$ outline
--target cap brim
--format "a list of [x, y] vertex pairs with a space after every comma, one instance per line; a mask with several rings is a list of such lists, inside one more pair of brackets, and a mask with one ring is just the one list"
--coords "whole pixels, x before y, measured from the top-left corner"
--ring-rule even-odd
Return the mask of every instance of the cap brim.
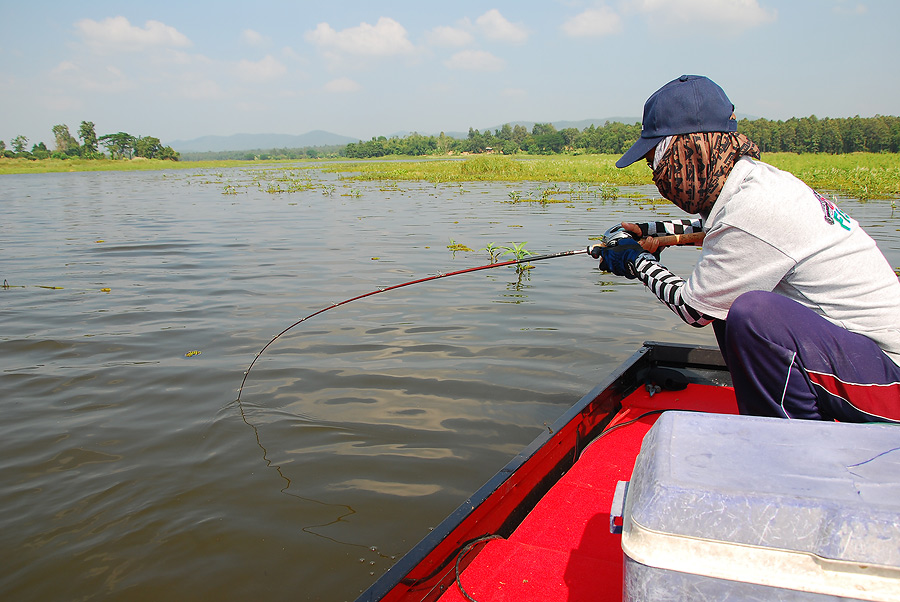
[[628, 166], [639, 160], [660, 142], [665, 136], [646, 138], [642, 137], [637, 140], [631, 147], [615, 164], [617, 168], [623, 168]]

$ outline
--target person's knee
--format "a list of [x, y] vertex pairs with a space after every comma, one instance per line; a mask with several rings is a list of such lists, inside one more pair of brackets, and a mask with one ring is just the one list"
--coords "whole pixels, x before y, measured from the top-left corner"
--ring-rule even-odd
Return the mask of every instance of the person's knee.
[[748, 336], [760, 333], [771, 321], [772, 316], [777, 314], [777, 309], [773, 307], [776, 300], [777, 294], [760, 291], [750, 291], [739, 296], [730, 307], [726, 320], [727, 327], [727, 338], [729, 346], [740, 345]]
[[772, 306], [777, 302], [779, 296], [774, 293], [762, 291], [750, 291], [740, 295], [732, 304], [729, 310], [727, 318], [729, 325], [733, 322], [738, 322], [742, 323], [757, 319], [771, 314], [776, 309]]

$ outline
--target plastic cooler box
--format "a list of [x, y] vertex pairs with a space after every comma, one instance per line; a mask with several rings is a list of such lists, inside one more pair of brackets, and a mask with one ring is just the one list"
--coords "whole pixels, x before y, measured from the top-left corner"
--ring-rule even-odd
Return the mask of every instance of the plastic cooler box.
[[722, 600], [900, 600], [900, 425], [834, 423], [667, 411], [645, 437], [625, 498], [622, 545], [625, 553], [624, 599], [629, 601]]

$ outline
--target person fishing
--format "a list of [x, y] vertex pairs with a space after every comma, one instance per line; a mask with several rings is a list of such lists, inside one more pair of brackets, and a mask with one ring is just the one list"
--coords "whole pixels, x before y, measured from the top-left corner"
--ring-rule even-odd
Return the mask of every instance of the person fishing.
[[[652, 170], [652, 179], [662, 196], [696, 218], [643, 224], [623, 222], [622, 227], [635, 235], [599, 250], [600, 268], [620, 276], [640, 280], [686, 323], [700, 328], [711, 323], [730, 372], [741, 414], [799, 419], [837, 420], [851, 422], [900, 421], [900, 282], [873, 239], [850, 216], [794, 176], [760, 161], [760, 150], [748, 137], [738, 133], [734, 107], [722, 88], [705, 76], [683, 75], [657, 90], [644, 104], [641, 136], [615, 164], [620, 169], [644, 158]], [[705, 233], [701, 254], [688, 280], [684, 280], [663, 266], [653, 237], [663, 234], [681, 234], [701, 230]]]

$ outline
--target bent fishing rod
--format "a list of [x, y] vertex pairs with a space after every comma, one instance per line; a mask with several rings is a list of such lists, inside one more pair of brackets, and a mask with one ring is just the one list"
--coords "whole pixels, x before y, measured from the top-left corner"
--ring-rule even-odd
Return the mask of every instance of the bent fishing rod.
[[[625, 230], [620, 226], [613, 226], [601, 237], [599, 243], [580, 250], [573, 250], [541, 255], [533, 255], [506, 261], [487, 264], [429, 276], [373, 290], [329, 305], [299, 319], [273, 337], [256, 355], [245, 372], [238, 393], [237, 400], [240, 404], [242, 392], [251, 371], [259, 358], [275, 341], [297, 326], [316, 316], [333, 309], [367, 297], [409, 286], [448, 277], [489, 269], [582, 254], [588, 254], [596, 260], [600, 257], [600, 249], [613, 246], [626, 237], [635, 238], [634, 234]], [[668, 235], [655, 237], [659, 244], [659, 248], [678, 245], [698, 244], [702, 241], [703, 232], [684, 235]]]

